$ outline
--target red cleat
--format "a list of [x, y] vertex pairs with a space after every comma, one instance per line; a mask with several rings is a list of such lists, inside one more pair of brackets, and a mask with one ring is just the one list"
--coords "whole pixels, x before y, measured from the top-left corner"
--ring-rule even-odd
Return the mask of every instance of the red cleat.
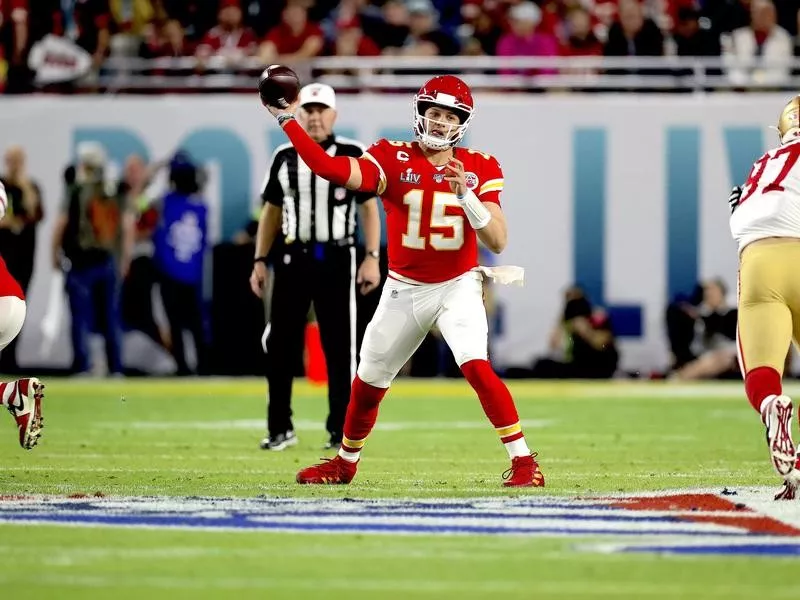
[[534, 453], [532, 455], [513, 458], [511, 468], [504, 472], [503, 477], [505, 487], [542, 487], [545, 485], [544, 476], [540, 470], [535, 458], [538, 454]]
[[25, 449], [31, 450], [38, 442], [43, 426], [41, 407], [44, 386], [37, 378], [24, 378], [8, 384], [14, 386], [13, 393], [9, 399], [7, 408], [15, 419], [18, 428], [20, 445]]
[[331, 459], [322, 458], [322, 463], [308, 467], [298, 472], [296, 477], [296, 481], [301, 484], [322, 484], [326, 485], [343, 484], [349, 484], [355, 476], [357, 469], [357, 463], [352, 463], [343, 459], [338, 455]]

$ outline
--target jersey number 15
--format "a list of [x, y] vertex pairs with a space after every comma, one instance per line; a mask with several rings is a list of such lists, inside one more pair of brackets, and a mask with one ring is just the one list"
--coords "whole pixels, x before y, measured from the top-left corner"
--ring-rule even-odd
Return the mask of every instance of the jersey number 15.
[[[429, 227], [430, 231], [427, 241], [433, 249], [443, 251], [451, 251], [460, 249], [464, 242], [464, 217], [460, 215], [446, 214], [447, 206], [456, 207], [460, 205], [454, 193], [437, 191], [433, 193]], [[421, 234], [423, 200], [425, 191], [421, 189], [414, 189], [404, 194], [403, 203], [408, 206], [408, 218], [406, 231], [402, 236], [402, 246], [422, 251], [426, 246], [426, 239]]]

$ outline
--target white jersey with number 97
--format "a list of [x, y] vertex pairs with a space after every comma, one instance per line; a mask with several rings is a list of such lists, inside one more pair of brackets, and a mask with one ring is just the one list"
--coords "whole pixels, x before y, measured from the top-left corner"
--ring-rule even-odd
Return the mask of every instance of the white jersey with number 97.
[[754, 163], [743, 189], [738, 205], [730, 218], [730, 226], [731, 232], [738, 245], [740, 252], [749, 244], [760, 239], [772, 237], [783, 237], [800, 238], [800, 139], [769, 151]]

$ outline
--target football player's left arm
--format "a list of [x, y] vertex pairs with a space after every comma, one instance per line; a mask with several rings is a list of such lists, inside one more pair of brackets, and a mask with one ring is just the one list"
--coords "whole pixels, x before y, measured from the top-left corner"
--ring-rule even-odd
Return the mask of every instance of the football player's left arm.
[[489, 211], [491, 218], [486, 226], [476, 230], [478, 237], [484, 245], [496, 254], [502, 253], [507, 244], [507, 225], [505, 217], [500, 206], [493, 202], [482, 202], [481, 204]]
[[[479, 192], [480, 197], [468, 187], [464, 163], [453, 156], [445, 167], [445, 180], [449, 182], [451, 190], [455, 195], [470, 225], [476, 232], [481, 242], [495, 254], [502, 253], [507, 243], [507, 227], [505, 218], [499, 204], [499, 193], [502, 188], [502, 176], [483, 185], [484, 193]], [[490, 184], [493, 189], [486, 189]]]

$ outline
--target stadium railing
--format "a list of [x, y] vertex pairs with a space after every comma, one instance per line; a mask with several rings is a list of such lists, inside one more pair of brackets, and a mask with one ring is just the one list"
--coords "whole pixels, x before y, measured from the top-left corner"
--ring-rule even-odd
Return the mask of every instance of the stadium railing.
[[[736, 61], [728, 57], [705, 58], [683, 57], [441, 57], [424, 58], [392, 57], [361, 58], [354, 57], [324, 57], [293, 66], [303, 81], [315, 80], [328, 83], [342, 92], [404, 92], [418, 90], [422, 76], [444, 73], [460, 74], [473, 88], [488, 91], [561, 91], [578, 90], [588, 92], [616, 91], [657, 92], [771, 91], [800, 89], [800, 59], [788, 59], [774, 62], [756, 61]], [[232, 63], [221, 57], [213, 57], [202, 64], [194, 57], [148, 59], [116, 57], [105, 62], [99, 74], [76, 84], [73, 91], [123, 93], [252, 91], [255, 79], [266, 65], [254, 58]]]

